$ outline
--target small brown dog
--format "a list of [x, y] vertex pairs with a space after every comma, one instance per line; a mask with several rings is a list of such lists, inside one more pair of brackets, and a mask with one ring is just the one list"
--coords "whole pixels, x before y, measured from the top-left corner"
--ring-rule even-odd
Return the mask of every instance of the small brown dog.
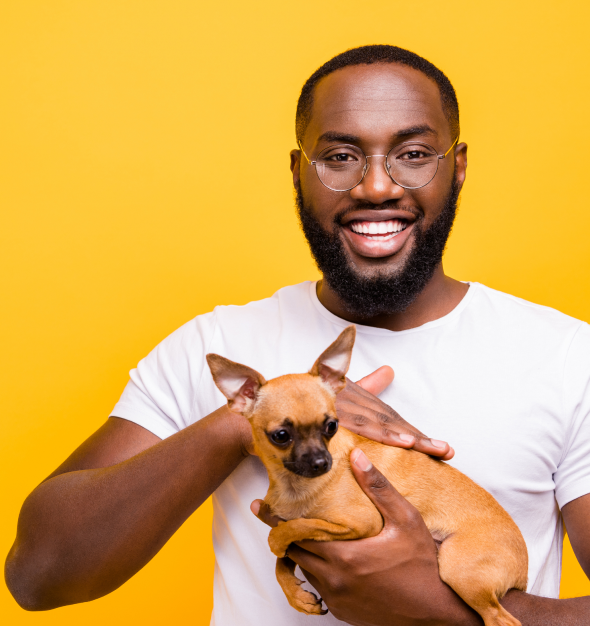
[[519, 529], [508, 514], [489, 493], [451, 466], [420, 453], [377, 443], [338, 427], [334, 397], [344, 387], [355, 338], [355, 326], [349, 326], [321, 355], [308, 373], [280, 376], [267, 382], [256, 370], [213, 354], [206, 355], [216, 385], [228, 399], [229, 409], [248, 418], [252, 427], [255, 450], [269, 472], [270, 486], [265, 499], [273, 514], [285, 520], [269, 533], [271, 551], [278, 557], [276, 572], [278, 580], [292, 607], [307, 614], [323, 614], [321, 600], [301, 588], [301, 581], [294, 576], [295, 563], [284, 556], [291, 543], [306, 540], [326, 541], [355, 539], [377, 535], [384, 525], [381, 515], [359, 486], [351, 470], [349, 456], [353, 448], [360, 447], [407, 500], [417, 508], [433, 536], [442, 541], [438, 552], [439, 576], [482, 617], [486, 626], [520, 626], [520, 622], [500, 605], [499, 601], [510, 588], [526, 590], [528, 562], [527, 549]]

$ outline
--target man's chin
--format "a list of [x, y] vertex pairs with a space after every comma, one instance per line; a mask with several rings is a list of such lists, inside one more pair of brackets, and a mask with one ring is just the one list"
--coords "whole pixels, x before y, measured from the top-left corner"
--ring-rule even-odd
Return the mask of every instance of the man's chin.
[[409, 232], [392, 247], [386, 249], [380, 248], [376, 257], [374, 249], [363, 241], [351, 238], [363, 236], [357, 233], [343, 232], [343, 226], [336, 225], [332, 232], [326, 231], [315, 216], [311, 208], [305, 205], [300, 187], [297, 187], [297, 205], [301, 225], [317, 265], [330, 289], [337, 295], [344, 309], [356, 317], [363, 319], [402, 312], [411, 305], [430, 280], [441, 261], [445, 246], [454, 220], [459, 189], [454, 180], [441, 213], [428, 228], [424, 229], [419, 220], [412, 223], [411, 229], [406, 228]]

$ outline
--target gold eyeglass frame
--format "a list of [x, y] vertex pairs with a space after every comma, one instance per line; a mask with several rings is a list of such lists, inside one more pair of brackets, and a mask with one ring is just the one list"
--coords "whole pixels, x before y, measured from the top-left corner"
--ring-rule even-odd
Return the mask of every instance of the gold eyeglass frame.
[[[317, 170], [317, 160], [311, 161], [307, 156], [299, 140], [297, 142], [302, 153], [310, 165], [313, 165], [319, 180], [325, 187], [333, 191], [340, 192], [345, 192], [350, 190], [359, 185], [364, 179], [369, 169], [370, 165], [367, 159], [377, 157], [385, 157], [384, 164], [384, 168], [387, 174], [394, 183], [402, 188], [411, 190], [423, 188], [433, 180], [437, 173], [440, 161], [448, 155], [458, 142], [459, 137], [458, 135], [448, 150], [443, 154], [438, 154], [434, 147], [423, 142], [403, 142], [392, 147], [390, 151], [385, 155], [380, 154], [372, 155], [365, 155], [364, 151], [359, 147], [351, 144], [337, 144], [333, 146], [329, 146], [320, 152], [321, 153], [330, 148], [336, 148], [340, 146], [344, 146], [354, 148], [362, 153], [365, 158], [365, 162], [360, 180], [352, 186], [346, 189], [334, 189], [328, 186], [321, 178]], [[431, 149], [437, 155], [437, 166], [431, 178], [425, 183], [417, 187], [410, 187], [401, 184], [393, 178], [388, 161], [388, 156], [394, 150], [398, 149], [404, 145], [422, 145]]]

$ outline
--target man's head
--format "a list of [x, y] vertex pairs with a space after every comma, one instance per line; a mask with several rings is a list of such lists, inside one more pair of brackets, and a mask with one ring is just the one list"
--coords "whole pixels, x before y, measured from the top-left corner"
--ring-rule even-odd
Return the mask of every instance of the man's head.
[[[407, 189], [393, 181], [385, 169], [385, 155], [404, 142], [411, 142], [403, 152], [404, 166], [413, 167], [420, 158], [420, 143], [431, 145], [438, 156], [445, 154], [458, 136], [459, 126], [458, 106], [453, 88], [445, 75], [427, 61], [412, 53], [392, 46], [369, 46], [348, 51], [332, 59], [313, 74], [303, 88], [298, 106], [296, 126], [298, 141], [311, 162], [324, 150], [340, 144], [354, 145], [367, 155], [368, 170], [360, 183], [347, 191], [334, 191], [323, 184], [314, 168], [299, 149], [292, 152], [291, 161], [301, 223], [324, 279], [350, 313], [361, 318], [402, 311], [417, 297], [439, 266], [455, 213], [457, 199], [465, 177], [466, 145], [460, 144], [438, 161], [438, 171], [429, 183], [419, 189]], [[350, 161], [352, 157], [336, 152], [335, 162]]]

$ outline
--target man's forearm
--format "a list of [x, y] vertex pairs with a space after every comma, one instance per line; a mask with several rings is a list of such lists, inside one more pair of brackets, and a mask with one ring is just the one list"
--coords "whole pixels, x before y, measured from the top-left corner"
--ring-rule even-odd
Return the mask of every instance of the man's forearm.
[[[590, 620], [590, 596], [570, 599], [560, 599], [548, 598], [532, 595], [516, 590], [510, 590], [501, 601], [502, 606], [521, 622], [522, 626], [586, 626]], [[483, 620], [478, 614], [468, 608], [460, 598], [451, 591], [453, 598], [449, 598], [444, 611], [448, 616], [442, 621], [447, 626], [483, 626]]]
[[235, 416], [223, 408], [208, 417], [125, 461], [106, 468], [70, 472], [53, 477], [37, 487], [25, 502], [19, 520], [17, 538], [6, 563], [6, 582], [21, 605], [32, 610], [42, 610], [93, 599], [111, 592], [137, 572], [153, 557], [180, 526], [237, 466], [244, 457], [239, 431], [236, 427]]
[[525, 626], [586, 626], [590, 620], [590, 596], [570, 599], [558, 599], [546, 598], [527, 594], [512, 589], [500, 603]]

